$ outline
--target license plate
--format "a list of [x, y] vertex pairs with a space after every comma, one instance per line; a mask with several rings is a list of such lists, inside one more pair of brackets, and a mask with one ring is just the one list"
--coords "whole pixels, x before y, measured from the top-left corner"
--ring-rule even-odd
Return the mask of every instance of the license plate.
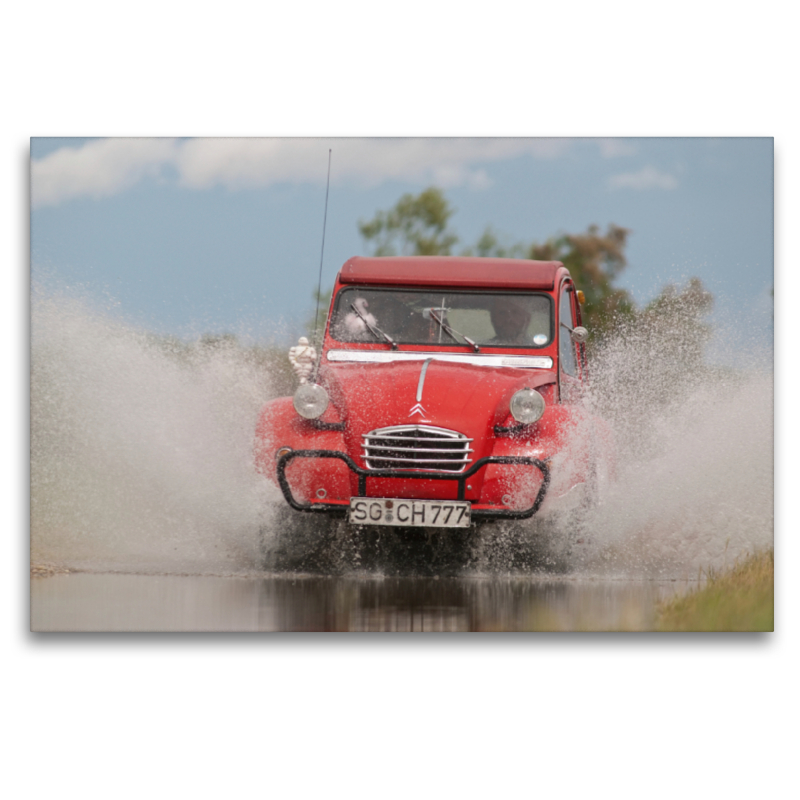
[[350, 501], [349, 521], [354, 524], [365, 525], [384, 525], [410, 527], [470, 527], [470, 503], [466, 501], [447, 501], [413, 500], [353, 497]]

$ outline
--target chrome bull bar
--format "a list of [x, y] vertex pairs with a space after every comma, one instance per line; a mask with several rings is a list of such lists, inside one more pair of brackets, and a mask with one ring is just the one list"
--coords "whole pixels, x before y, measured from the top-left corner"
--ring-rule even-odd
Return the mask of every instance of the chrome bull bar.
[[388, 469], [368, 470], [360, 467], [344, 452], [328, 450], [299, 450], [283, 454], [277, 464], [277, 479], [282, 492], [288, 504], [299, 512], [346, 514], [350, 505], [326, 503], [300, 503], [294, 497], [285, 474], [287, 465], [296, 458], [329, 458], [341, 460], [358, 476], [358, 496], [366, 497], [367, 478], [399, 478], [411, 480], [435, 480], [456, 481], [458, 485], [457, 500], [465, 500], [466, 483], [477, 471], [490, 464], [532, 466], [541, 472], [543, 480], [533, 504], [530, 508], [518, 511], [506, 509], [472, 509], [471, 514], [473, 519], [528, 519], [538, 511], [548, 490], [550, 481], [550, 469], [545, 461], [531, 457], [513, 456], [490, 456], [478, 460], [465, 472], [454, 474]]

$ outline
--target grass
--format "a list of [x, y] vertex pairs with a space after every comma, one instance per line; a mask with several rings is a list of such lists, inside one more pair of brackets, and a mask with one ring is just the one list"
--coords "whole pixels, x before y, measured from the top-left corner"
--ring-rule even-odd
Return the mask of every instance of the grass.
[[751, 556], [735, 565], [731, 570], [720, 573], [713, 571], [708, 574], [706, 583], [701, 587], [685, 595], [671, 599], [659, 605], [656, 626], [659, 631], [774, 631], [774, 553], [772, 549]]

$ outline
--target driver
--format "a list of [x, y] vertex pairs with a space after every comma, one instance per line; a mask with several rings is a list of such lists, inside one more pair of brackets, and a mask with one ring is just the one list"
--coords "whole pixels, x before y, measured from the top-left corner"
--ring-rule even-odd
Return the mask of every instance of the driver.
[[527, 345], [532, 343], [527, 333], [531, 320], [531, 311], [520, 301], [512, 297], [499, 297], [494, 300], [490, 310], [490, 320], [496, 335], [486, 344], [509, 345]]

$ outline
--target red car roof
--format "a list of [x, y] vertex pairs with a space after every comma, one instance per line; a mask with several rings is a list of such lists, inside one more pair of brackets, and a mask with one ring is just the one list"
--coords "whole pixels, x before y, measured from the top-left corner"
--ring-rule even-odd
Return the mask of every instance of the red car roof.
[[417, 256], [413, 257], [352, 257], [343, 265], [339, 277], [342, 284], [442, 285], [448, 286], [553, 290], [558, 269], [563, 267], [562, 262], [514, 259], [448, 256]]

